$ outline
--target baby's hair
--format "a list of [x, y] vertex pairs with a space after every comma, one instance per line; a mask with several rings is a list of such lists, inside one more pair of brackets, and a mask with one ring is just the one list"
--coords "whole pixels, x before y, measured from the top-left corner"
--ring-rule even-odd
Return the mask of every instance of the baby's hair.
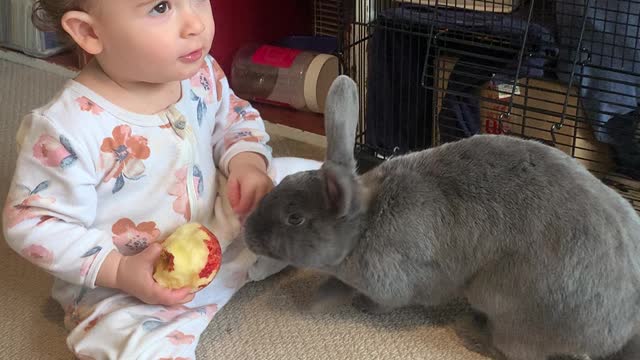
[[63, 42], [72, 42], [71, 38], [67, 34], [62, 27], [61, 20], [64, 14], [69, 11], [78, 10], [83, 10], [82, 5], [88, 0], [36, 0], [33, 6], [31, 17], [35, 27], [42, 31], [52, 31], [57, 33], [59, 38]]

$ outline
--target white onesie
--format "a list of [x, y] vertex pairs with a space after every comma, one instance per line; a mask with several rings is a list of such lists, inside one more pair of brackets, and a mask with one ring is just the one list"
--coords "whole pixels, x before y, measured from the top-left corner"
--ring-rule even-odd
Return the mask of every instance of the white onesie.
[[[70, 331], [67, 343], [76, 356], [91, 359], [125, 359], [194, 358], [198, 338], [213, 316], [247, 280], [247, 270], [256, 260], [240, 241], [233, 242], [240, 230], [240, 223], [231, 210], [222, 187], [230, 159], [238, 153], [248, 151], [261, 154], [268, 161], [272, 178], [277, 182], [289, 173], [318, 168], [318, 162], [290, 158], [273, 161], [262, 119], [250, 104], [234, 95], [223, 72], [211, 57], [207, 57], [197, 75], [182, 82], [182, 98], [166, 110], [154, 115], [142, 115], [127, 111], [113, 104], [78, 82], [70, 80], [53, 100], [25, 117], [18, 133], [19, 152], [16, 170], [3, 213], [3, 223], [6, 239], [14, 250], [55, 277], [53, 295], [65, 309], [65, 324]], [[190, 304], [168, 308], [148, 305], [115, 290], [95, 287], [95, 279], [103, 260], [111, 250], [116, 249], [125, 255], [136, 254], [153, 242], [161, 241], [185, 222], [200, 222], [216, 234], [223, 250], [223, 264], [215, 280], [198, 294]]]

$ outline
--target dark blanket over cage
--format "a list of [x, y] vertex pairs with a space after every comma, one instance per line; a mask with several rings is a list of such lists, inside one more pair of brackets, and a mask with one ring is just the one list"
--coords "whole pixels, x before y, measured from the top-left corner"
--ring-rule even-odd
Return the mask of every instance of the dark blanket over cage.
[[[542, 24], [527, 22], [527, 7], [511, 14], [500, 14], [488, 12], [475, 12], [438, 7], [418, 6], [404, 6], [386, 10], [380, 14], [371, 40], [366, 122], [366, 143], [376, 149], [389, 150], [395, 148], [401, 152], [424, 148], [431, 145], [431, 135], [433, 111], [432, 91], [427, 88], [433, 87], [433, 76], [424, 76], [423, 69], [432, 69], [434, 51], [427, 52], [432, 35], [445, 31], [452, 33], [460, 32], [462, 37], [481, 37], [492, 36], [503, 40], [503, 47], [498, 48], [479, 45], [474, 49], [465, 41], [466, 52], [473, 54], [472, 59], [460, 58], [450, 76], [448, 90], [443, 100], [442, 110], [438, 117], [441, 130], [441, 141], [445, 142], [476, 134], [479, 129], [479, 102], [471, 90], [494, 77], [515, 80], [520, 50], [525, 40], [523, 35], [527, 29], [526, 55], [519, 70], [520, 76], [539, 77], [543, 75], [543, 67], [547, 59], [555, 57], [558, 52], [552, 32]], [[485, 61], [477, 55], [483, 53], [487, 56]], [[421, 83], [423, 77], [426, 82], [426, 90]]]
[[[578, 87], [585, 118], [593, 127], [595, 138], [611, 145], [619, 172], [638, 178], [640, 146], [638, 101], [640, 78], [640, 3], [620, 0], [539, 0], [534, 3], [533, 20], [527, 21], [531, 2], [526, 2], [514, 13], [504, 14], [419, 5], [401, 5], [378, 13], [370, 41], [365, 124], [365, 144], [384, 155], [432, 147], [433, 118], [438, 120], [439, 142], [448, 142], [478, 133], [480, 124], [480, 103], [477, 90], [490, 80], [507, 85], [517, 79], [542, 77], [548, 69], [562, 81]], [[440, 50], [456, 52], [457, 60], [449, 76], [447, 89], [438, 89], [433, 77], [434, 59]], [[433, 96], [438, 90], [444, 94], [439, 114], [435, 113]], [[582, 34], [582, 19], [588, 4], [585, 30]], [[544, 9], [534, 8], [543, 5]]]

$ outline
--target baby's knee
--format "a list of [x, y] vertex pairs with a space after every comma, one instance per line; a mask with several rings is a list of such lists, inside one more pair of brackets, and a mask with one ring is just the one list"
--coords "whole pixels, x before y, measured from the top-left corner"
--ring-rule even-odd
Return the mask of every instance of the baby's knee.
[[270, 175], [275, 182], [275, 183], [279, 183], [287, 176], [299, 172], [317, 170], [322, 166], [321, 162], [315, 160], [292, 157], [280, 157], [272, 160], [271, 168], [269, 169]]

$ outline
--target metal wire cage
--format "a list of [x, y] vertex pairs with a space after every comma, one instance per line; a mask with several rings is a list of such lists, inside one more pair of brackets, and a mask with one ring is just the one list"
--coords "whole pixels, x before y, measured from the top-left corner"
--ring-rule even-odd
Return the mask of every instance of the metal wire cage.
[[357, 138], [357, 155], [364, 167], [395, 155], [422, 149], [481, 133], [506, 134], [539, 140], [564, 151], [577, 159], [604, 182], [616, 189], [640, 212], [640, 0], [343, 0], [341, 6], [345, 15], [341, 37], [343, 70], [359, 83], [362, 109]]
[[314, 0], [314, 17], [313, 15], [314, 23], [314, 35], [321, 35], [337, 37], [340, 32], [340, 25], [344, 15], [341, 13], [340, 0]]

